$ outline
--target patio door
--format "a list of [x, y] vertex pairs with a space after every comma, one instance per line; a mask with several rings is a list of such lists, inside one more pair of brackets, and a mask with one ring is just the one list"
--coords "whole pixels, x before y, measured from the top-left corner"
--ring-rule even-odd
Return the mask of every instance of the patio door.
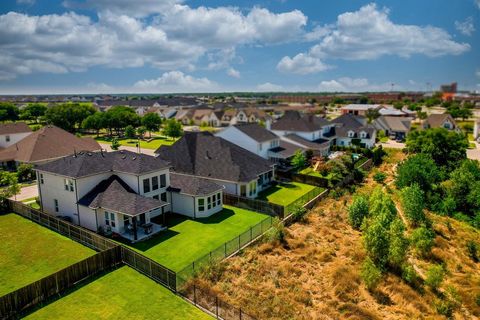
[[146, 220], [145, 213], [141, 213], [143, 214], [140, 214], [139, 219], [140, 217], [140, 225], [142, 225], [146, 224]]

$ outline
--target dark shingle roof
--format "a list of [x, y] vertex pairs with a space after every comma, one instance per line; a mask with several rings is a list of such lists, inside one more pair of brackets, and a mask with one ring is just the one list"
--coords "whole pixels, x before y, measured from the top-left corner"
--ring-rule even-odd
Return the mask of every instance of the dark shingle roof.
[[279, 146], [268, 150], [279, 155], [285, 158], [288, 158], [294, 155], [297, 150], [299, 150], [304, 151], [305, 149], [297, 145], [281, 140]]
[[365, 119], [364, 117], [356, 116], [352, 114], [345, 114], [340, 116], [335, 119], [331, 120], [331, 123], [334, 123], [336, 125], [335, 132], [338, 137], [348, 137], [348, 132], [352, 130], [355, 134], [354, 137], [356, 138], [361, 131], [367, 132], [367, 137], [371, 137], [375, 131], [374, 126], [368, 124], [364, 125]]
[[159, 158], [164, 160], [170, 162], [175, 172], [189, 174], [202, 177], [229, 181], [242, 182], [247, 182], [257, 178], [259, 174], [267, 172], [272, 169], [273, 163], [258, 156], [228, 141], [207, 132], [188, 132], [181, 139], [171, 146], [162, 146], [155, 151]]
[[16, 122], [14, 123], [10, 123], [0, 124], [0, 135], [22, 133], [32, 132], [31, 128], [25, 123], [23, 122]]
[[258, 124], [254, 123], [250, 123], [248, 124], [238, 124], [234, 126], [236, 128], [244, 133], [248, 136], [258, 142], [263, 142], [272, 140], [278, 138], [278, 136], [270, 131], [266, 129]]
[[215, 192], [223, 189], [223, 187], [209, 180], [197, 177], [182, 174], [170, 173], [170, 185], [168, 190], [172, 192], [176, 192], [194, 196], [203, 196], [211, 194]]
[[133, 216], [159, 208], [168, 204], [167, 203], [156, 199], [145, 197], [137, 194], [121, 179], [117, 175], [113, 175], [107, 179], [102, 181], [86, 195], [78, 201], [78, 204], [92, 208], [101, 208], [118, 212]]
[[324, 126], [329, 125], [329, 123], [326, 119], [309, 114], [308, 115], [304, 115], [297, 111], [286, 111], [283, 117], [282, 117], [274, 123], [272, 125], [272, 130], [292, 131], [307, 132], [311, 132], [320, 130]]
[[158, 158], [143, 154], [139, 154], [125, 150], [108, 152], [80, 153], [62, 158], [36, 167], [39, 170], [76, 178], [106, 172], [120, 172], [138, 175], [158, 170], [164, 169], [169, 167], [168, 163]]
[[60, 158], [72, 154], [76, 151], [98, 151], [102, 149], [96, 141], [91, 138], [80, 138], [60, 128], [48, 125], [34, 132], [13, 145], [0, 152], [0, 160], [5, 161], [14, 160], [20, 162], [32, 163], [42, 161]]
[[300, 144], [306, 148], [308, 149], [317, 150], [321, 150], [329, 146], [330, 144], [329, 140], [323, 139], [318, 139], [314, 141], [310, 141], [303, 138], [295, 134], [289, 134], [284, 137]]
[[445, 114], [433, 114], [429, 115], [425, 122], [428, 128], [434, 128], [443, 127], [443, 123], [448, 119], [455, 126], [457, 125], [456, 124], [454, 120], [451, 116], [452, 115], [448, 114], [444, 113]]

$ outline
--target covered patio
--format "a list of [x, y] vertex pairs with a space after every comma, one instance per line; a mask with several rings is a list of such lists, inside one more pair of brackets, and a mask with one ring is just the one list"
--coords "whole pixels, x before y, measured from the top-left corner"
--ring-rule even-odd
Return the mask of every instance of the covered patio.
[[123, 233], [119, 235], [133, 243], [145, 240], [167, 229], [166, 226], [150, 222], [150, 223], [138, 226], [137, 225], [136, 232], [136, 240], [135, 237], [135, 230], [132, 228], [125, 228]]

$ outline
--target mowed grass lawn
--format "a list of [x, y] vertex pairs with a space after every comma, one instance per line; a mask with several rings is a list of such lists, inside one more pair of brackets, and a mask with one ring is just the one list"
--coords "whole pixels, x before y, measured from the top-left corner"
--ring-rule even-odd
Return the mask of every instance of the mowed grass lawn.
[[179, 215], [169, 216], [168, 221], [169, 229], [162, 232], [158, 235], [148, 240], [131, 245], [132, 247], [146, 256], [175, 271], [179, 271], [190, 264], [197, 259], [217, 248], [224, 243], [234, 238], [268, 217], [268, 216], [251, 211], [229, 206], [224, 206], [224, 210], [208, 218], [193, 220], [187, 218]]
[[[161, 145], [172, 145], [175, 141], [176, 143], [176, 139], [169, 138], [163, 137], [152, 137], [151, 141], [140, 140], [140, 146], [141, 148], [157, 150]], [[135, 147], [139, 140], [135, 139], [118, 139], [118, 141], [122, 146], [126, 146]], [[104, 138], [94, 138], [97, 142], [111, 145], [111, 140], [107, 140]]]
[[95, 251], [81, 245], [48, 229], [15, 214], [11, 213], [4, 215], [0, 215], [0, 296], [20, 288], [60, 270], [70, 265], [95, 254]]
[[315, 188], [316, 187], [311, 185], [295, 182], [291, 182], [287, 183], [281, 183], [275, 186], [273, 186], [259, 193], [257, 199], [268, 201], [280, 205], [287, 206], [294, 202]]
[[212, 318], [174, 294], [170, 291], [134, 270], [126, 266], [118, 269], [88, 284], [27, 316], [26, 319], [89, 319], [169, 319], [173, 320], [194, 319], [204, 320]]

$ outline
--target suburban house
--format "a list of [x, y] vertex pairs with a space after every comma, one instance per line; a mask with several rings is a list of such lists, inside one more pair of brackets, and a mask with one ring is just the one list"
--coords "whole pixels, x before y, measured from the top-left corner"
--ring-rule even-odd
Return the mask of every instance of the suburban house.
[[15, 122], [13, 123], [6, 123], [0, 125], [0, 150], [9, 147], [14, 144], [18, 142], [32, 133], [32, 131], [26, 123], [22, 122]]
[[199, 109], [195, 108], [195, 109], [182, 110], [178, 111], [175, 117], [176, 120], [181, 122], [184, 125], [195, 125], [199, 126], [202, 125], [206, 125], [216, 127], [220, 126], [220, 121], [213, 109]]
[[374, 125], [377, 130], [383, 130], [388, 137], [395, 140], [404, 140], [409, 132], [411, 127], [412, 118], [407, 117], [387, 116], [381, 116], [375, 120]]
[[93, 231], [102, 230], [106, 232], [113, 232], [133, 241], [141, 240], [165, 229], [165, 213], [174, 212], [195, 218], [209, 216], [222, 210], [222, 187], [212, 182], [178, 175], [170, 175], [170, 166], [167, 162], [152, 156], [122, 150], [108, 153], [104, 152], [82, 152], [55, 160], [36, 167], [37, 181], [42, 209], [49, 214], [62, 217]]
[[56, 126], [48, 125], [28, 135], [24, 138], [0, 152], [0, 161], [4, 167], [14, 168], [19, 163], [39, 164], [60, 158], [81, 151], [97, 151], [101, 150], [101, 146], [93, 138], [80, 138]]
[[255, 198], [259, 192], [264, 189], [268, 188], [274, 177], [274, 164], [267, 160], [239, 146], [220, 137], [217, 137], [208, 132], [186, 132], [184, 136], [171, 146], [161, 146], [155, 152], [159, 158], [170, 163], [175, 174], [185, 175], [203, 179], [213, 182], [224, 187], [226, 193]]
[[432, 114], [427, 117], [427, 119], [425, 119], [423, 123], [423, 127], [424, 129], [435, 128], [444, 128], [448, 130], [454, 130], [458, 132], [461, 130], [458, 126], [453, 118], [450, 114], [445, 113], [443, 114]]
[[286, 111], [282, 117], [272, 124], [267, 123], [267, 130], [270, 126], [270, 130], [277, 135], [284, 141], [297, 146], [303, 149], [313, 151], [314, 155], [328, 155], [331, 141], [335, 134], [335, 125], [323, 118], [310, 114], [306, 115], [296, 111]]
[[367, 111], [372, 110], [380, 111], [382, 108], [382, 106], [378, 104], [351, 104], [344, 106], [340, 109], [342, 114], [342, 115], [347, 114], [357, 115], [361, 116], [365, 116], [367, 112]]
[[217, 118], [219, 119], [222, 126], [226, 126], [238, 124], [243, 123], [257, 123], [271, 121], [271, 117], [264, 111], [255, 107], [251, 107], [238, 109], [232, 108], [231, 107], [223, 110], [216, 111]]
[[376, 138], [376, 130], [374, 126], [370, 124], [367, 124], [366, 118], [360, 116], [356, 116], [352, 114], [344, 114], [331, 121], [335, 126], [336, 140], [336, 145], [341, 146], [359, 146], [369, 148], [374, 147]]

